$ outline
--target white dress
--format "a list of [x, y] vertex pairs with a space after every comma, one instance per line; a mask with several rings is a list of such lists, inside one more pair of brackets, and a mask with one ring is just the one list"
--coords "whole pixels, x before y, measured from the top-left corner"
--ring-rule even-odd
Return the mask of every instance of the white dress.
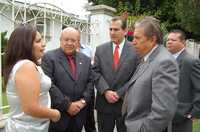
[[[49, 122], [50, 122], [49, 119], [45, 118], [36, 118], [28, 115], [23, 112], [21, 106], [20, 100], [16, 89], [15, 82], [15, 75], [17, 70], [25, 63], [30, 62], [30, 60], [19, 60], [14, 66], [10, 74], [7, 86], [7, 94], [8, 102], [10, 106], [10, 115], [7, 121], [5, 128], [6, 132], [48, 132]], [[51, 81], [49, 77], [45, 75], [40, 66], [38, 66], [36, 67], [40, 75], [40, 100], [40, 104], [49, 108], [50, 108], [51, 102], [50, 98], [49, 91], [51, 85]]]

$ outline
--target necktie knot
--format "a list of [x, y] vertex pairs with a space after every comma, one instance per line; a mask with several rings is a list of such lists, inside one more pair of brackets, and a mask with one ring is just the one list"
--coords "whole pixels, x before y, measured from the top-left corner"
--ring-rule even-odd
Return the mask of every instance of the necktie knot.
[[68, 55], [67, 58], [69, 59], [73, 59], [73, 56], [72, 55]]

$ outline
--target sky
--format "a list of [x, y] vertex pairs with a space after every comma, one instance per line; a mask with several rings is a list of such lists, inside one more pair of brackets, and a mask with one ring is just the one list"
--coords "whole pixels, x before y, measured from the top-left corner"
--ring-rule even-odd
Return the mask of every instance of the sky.
[[[48, 2], [57, 6], [60, 7], [66, 11], [66, 12], [75, 14], [81, 16], [79, 17], [84, 17], [87, 13], [85, 9], [84, 10], [84, 6], [87, 2], [87, 0], [25, 0], [28, 2], [34, 4], [32, 3], [41, 2], [45, 2], [49, 1]], [[17, 0], [20, 1], [26, 1], [24, 0]]]

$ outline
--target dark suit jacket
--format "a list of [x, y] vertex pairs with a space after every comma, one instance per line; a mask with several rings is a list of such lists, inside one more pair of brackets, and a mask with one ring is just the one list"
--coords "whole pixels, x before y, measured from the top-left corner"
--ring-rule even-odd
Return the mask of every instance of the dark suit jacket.
[[179, 65], [180, 73], [180, 79], [178, 97], [178, 108], [175, 116], [173, 121], [174, 123], [178, 123], [184, 121], [184, 119], [186, 119], [187, 114], [191, 114], [192, 116], [196, 118], [200, 118], [200, 63], [199, 59], [196, 59], [192, 56], [185, 51], [187, 50], [185, 50], [178, 56], [177, 61]]
[[[55, 131], [61, 131], [65, 129], [68, 125], [69, 118], [71, 118], [69, 114], [67, 113], [68, 105], [69, 105], [71, 101], [76, 101], [81, 99], [82, 98], [86, 100], [86, 102], [89, 102], [93, 88], [92, 77], [91, 65], [91, 61], [88, 57], [81, 53], [77, 52], [76, 52], [75, 56], [76, 62], [76, 75], [77, 79], [75, 81], [72, 76], [67, 58], [63, 51], [60, 48], [55, 50], [47, 52], [44, 56], [42, 60], [42, 67], [45, 73], [50, 77], [52, 81], [52, 85], [50, 91], [51, 98], [52, 102], [52, 107], [58, 109], [61, 113], [61, 118], [59, 122], [55, 123], [51, 123], [50, 128], [54, 130]], [[82, 109], [75, 117], [77, 124], [82, 126], [85, 121], [86, 110], [87, 106], [86, 108]]]
[[178, 89], [178, 83], [179, 77], [178, 66], [175, 60], [167, 50], [163, 46], [158, 46], [150, 55], [146, 61], [140, 65], [133, 76], [129, 82], [130, 86], [127, 92], [124, 103], [123, 110], [125, 106], [127, 111], [126, 114], [125, 121], [127, 132], [161, 132], [168, 124], [172, 119], [175, 113], [176, 109], [176, 105], [177, 99], [176, 100]]
[[[113, 71], [113, 49], [112, 42], [109, 42], [99, 46], [96, 49], [93, 68], [95, 75], [95, 79], [94, 77], [95, 82], [95, 86], [97, 90], [96, 104], [95, 108], [99, 111], [105, 113], [113, 113], [121, 114], [121, 109], [123, 100], [123, 96], [128, 86], [127, 83], [133, 74], [135, 70], [138, 63], [138, 58], [132, 44], [127, 41], [126, 40], [120, 57], [120, 63], [117, 71]], [[109, 89], [112, 90], [116, 91], [121, 98], [117, 102], [112, 104], [108, 103], [104, 96], [104, 92]]]

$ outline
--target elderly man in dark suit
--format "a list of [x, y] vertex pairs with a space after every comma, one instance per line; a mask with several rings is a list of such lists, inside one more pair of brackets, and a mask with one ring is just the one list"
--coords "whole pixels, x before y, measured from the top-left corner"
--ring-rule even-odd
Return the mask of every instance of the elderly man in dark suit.
[[82, 127], [86, 120], [87, 104], [90, 100], [93, 89], [91, 62], [90, 58], [79, 52], [76, 52], [76, 47], [79, 42], [80, 38], [80, 33], [75, 28], [69, 27], [63, 30], [60, 39], [60, 48], [47, 52], [44, 56], [42, 60], [42, 67], [45, 73], [51, 78], [52, 82], [52, 86], [50, 92], [52, 103], [52, 107], [58, 109], [61, 113], [61, 120], [56, 123], [51, 122], [49, 132], [81, 132]]
[[121, 109], [123, 101], [123, 97], [125, 92], [127, 88], [127, 83], [133, 74], [136, 68], [138, 62], [138, 58], [131, 43], [125, 40], [126, 30], [126, 23], [122, 19], [118, 17], [114, 17], [111, 21], [110, 26], [110, 35], [111, 41], [97, 47], [94, 59], [94, 63], [93, 68], [95, 75], [94, 80], [95, 78], [95, 85], [97, 90], [96, 105], [95, 107], [97, 110], [98, 132], [113, 132], [116, 123], [117, 132], [125, 132], [126, 130], [124, 123], [124, 119], [121, 114]]
[[160, 45], [162, 42], [162, 33], [160, 29], [159, 21], [152, 17], [145, 17], [145, 18], [136, 22], [134, 32], [134, 37], [133, 44], [137, 52], [143, 57], [143, 61], [139, 65], [135, 73], [131, 79], [129, 83], [129, 88], [125, 96], [125, 100], [123, 106], [123, 111], [126, 115], [125, 119], [125, 123], [127, 128], [127, 132], [162, 132], [166, 128], [173, 117], [176, 109], [176, 97], [178, 89], [178, 66], [175, 60], [169, 52], [164, 47]]
[[192, 120], [200, 117], [200, 62], [199, 60], [188, 53], [185, 48], [186, 45], [185, 34], [183, 31], [179, 30], [173, 30], [168, 34], [167, 38], [167, 42], [166, 45], [168, 49], [173, 55], [177, 61], [179, 65], [180, 73], [180, 78], [178, 96], [178, 106], [172, 125], [172, 131], [175, 132], [192, 132]]

